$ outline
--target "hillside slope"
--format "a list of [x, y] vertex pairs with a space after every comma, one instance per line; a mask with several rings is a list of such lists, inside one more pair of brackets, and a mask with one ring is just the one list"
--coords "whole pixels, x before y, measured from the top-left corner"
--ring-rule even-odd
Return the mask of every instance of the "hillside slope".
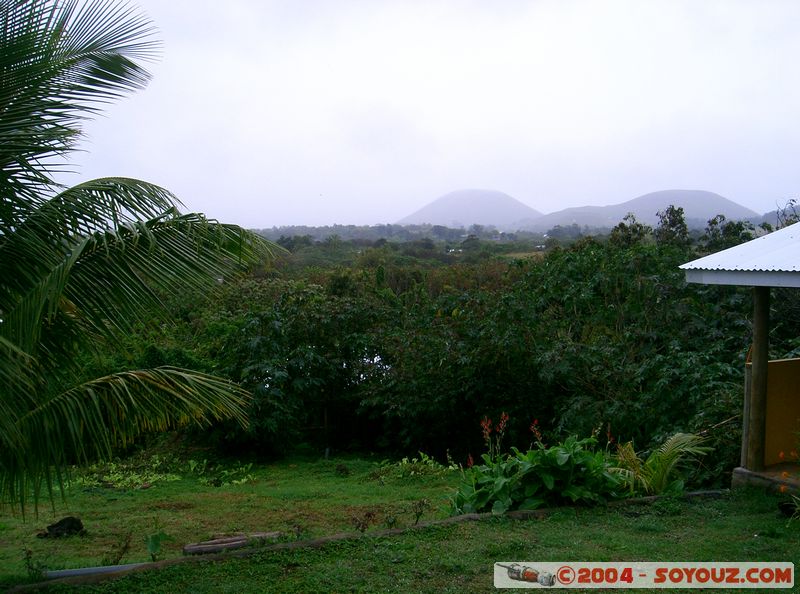
[[655, 225], [658, 220], [657, 213], [672, 205], [683, 208], [687, 224], [691, 227], [703, 228], [708, 220], [719, 214], [724, 214], [726, 218], [734, 220], [758, 218], [759, 214], [713, 192], [697, 190], [665, 190], [646, 194], [619, 204], [607, 206], [587, 206], [570, 208], [541, 216], [524, 227], [526, 230], [545, 231], [558, 225], [565, 226], [576, 224], [581, 227], [598, 228], [610, 228], [615, 226], [629, 213], [634, 213], [638, 220], [649, 225]]
[[502, 230], [515, 230], [521, 226], [524, 220], [528, 225], [543, 214], [503, 192], [481, 189], [463, 189], [445, 194], [424, 207], [396, 222], [401, 225], [420, 224], [429, 224], [446, 226], [451, 228], [466, 227], [475, 224], [487, 226], [494, 226]]

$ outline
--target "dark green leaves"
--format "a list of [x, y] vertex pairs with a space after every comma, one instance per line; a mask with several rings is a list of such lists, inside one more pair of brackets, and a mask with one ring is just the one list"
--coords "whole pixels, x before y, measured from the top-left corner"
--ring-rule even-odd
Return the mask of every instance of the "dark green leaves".
[[37, 186], [50, 185], [56, 158], [73, 149], [83, 120], [97, 110], [95, 106], [145, 87], [150, 75], [137, 61], [155, 58], [159, 44], [152, 36], [153, 28], [149, 21], [125, 3], [108, 0], [81, 2], [74, 0], [3, 0], [0, 4], [0, 170], [0, 189], [7, 202], [3, 219], [15, 218], [8, 210], [20, 199], [37, 200]]
[[65, 189], [51, 179], [57, 164], [73, 148], [83, 122], [103, 104], [145, 86], [150, 76], [139, 62], [154, 57], [158, 44], [151, 36], [153, 26], [126, 3], [109, 0], [0, 0], [0, 446], [0, 502], [12, 501], [23, 508], [27, 497], [53, 491], [53, 475], [60, 485], [64, 465], [109, 454], [114, 446], [127, 443], [137, 434], [186, 423], [208, 424], [213, 419], [231, 418], [245, 424], [244, 408], [249, 395], [228, 381], [181, 369], [165, 368], [116, 373], [88, 381], [81, 365], [103, 340], [117, 340], [138, 323], [168, 320], [161, 297], [183, 291], [209, 290], [230, 275], [271, 255], [271, 245], [236, 226], [220, 224], [197, 214], [181, 215], [177, 199], [161, 187], [128, 178], [103, 178]]
[[464, 480], [451, 500], [451, 506], [453, 514], [488, 511], [497, 514], [516, 509], [535, 509], [541, 506], [556, 506], [568, 503], [598, 503], [617, 496], [620, 479], [609, 471], [612, 465], [611, 457], [595, 450], [596, 442], [593, 438], [579, 439], [573, 436], [556, 445], [548, 448], [542, 446], [523, 452], [513, 448], [513, 454], [493, 459], [483, 456], [484, 463], [464, 470]]

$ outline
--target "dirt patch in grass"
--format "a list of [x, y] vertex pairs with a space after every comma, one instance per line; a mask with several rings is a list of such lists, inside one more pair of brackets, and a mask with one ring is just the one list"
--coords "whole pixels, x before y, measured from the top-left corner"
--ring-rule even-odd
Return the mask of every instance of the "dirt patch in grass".
[[183, 501], [169, 501], [167, 502], [159, 502], [154, 504], [150, 506], [150, 509], [156, 509], [168, 511], [175, 511], [192, 509], [196, 507], [196, 505], [192, 503]]

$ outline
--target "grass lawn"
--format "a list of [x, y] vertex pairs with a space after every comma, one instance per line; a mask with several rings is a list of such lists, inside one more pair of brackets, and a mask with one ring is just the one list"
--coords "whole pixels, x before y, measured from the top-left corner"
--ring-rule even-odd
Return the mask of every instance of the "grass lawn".
[[[458, 471], [432, 476], [401, 476], [398, 471], [376, 478], [377, 463], [355, 459], [312, 462], [291, 461], [250, 469], [254, 482], [216, 487], [205, 484], [196, 476], [170, 481], [157, 481], [148, 489], [118, 489], [73, 485], [66, 503], [40, 509], [39, 518], [0, 515], [0, 588], [29, 581], [23, 551], [30, 550], [30, 566], [52, 569], [98, 565], [118, 555], [130, 532], [130, 548], [119, 562], [127, 563], [150, 560], [144, 537], [160, 530], [173, 539], [163, 543], [159, 559], [179, 557], [183, 544], [209, 539], [213, 534], [279, 530], [287, 541], [355, 531], [355, 521], [372, 512], [375, 518], [363, 536], [315, 548], [277, 551], [260, 550], [248, 557], [177, 564], [93, 586], [81, 586], [80, 591], [127, 592], [375, 592], [492, 592], [492, 566], [495, 561], [788, 561], [800, 564], [800, 521], [789, 526], [776, 510], [777, 497], [745, 489], [715, 500], [661, 500], [655, 504], [605, 508], [570, 508], [556, 511], [545, 519], [517, 521], [502, 518], [418, 528], [396, 536], [374, 536], [391, 524], [401, 527], [414, 524], [413, 504], [426, 498], [433, 506], [422, 515], [422, 521], [447, 517], [446, 498], [458, 482]], [[68, 514], [81, 517], [88, 531], [87, 536], [56, 540], [35, 538], [37, 530]], [[72, 589], [59, 585], [54, 592]]]

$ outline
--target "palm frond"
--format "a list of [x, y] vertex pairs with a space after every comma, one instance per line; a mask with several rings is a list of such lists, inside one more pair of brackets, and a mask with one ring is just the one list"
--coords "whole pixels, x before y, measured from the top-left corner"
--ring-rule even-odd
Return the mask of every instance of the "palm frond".
[[[107, 335], [130, 328], [131, 324], [151, 317], [159, 308], [158, 291], [174, 291], [208, 287], [218, 279], [246, 265], [253, 264], [272, 255], [274, 245], [236, 226], [221, 224], [196, 214], [179, 215], [175, 209], [176, 199], [163, 188], [134, 179], [108, 178], [85, 183], [65, 191], [32, 212], [16, 231], [0, 238], [0, 277], [8, 279], [0, 289], [0, 308], [5, 318], [0, 333], [30, 353], [52, 329], [50, 336], [66, 336], [65, 324], [81, 321], [84, 331]], [[153, 219], [140, 220], [145, 214]]]
[[74, 356], [79, 347], [96, 345], [99, 337], [114, 337], [137, 321], [159, 316], [159, 294], [209, 286], [244, 265], [269, 257], [276, 246], [238, 227], [211, 221], [200, 215], [180, 215], [180, 202], [164, 188], [129, 178], [104, 178], [66, 189], [53, 181], [54, 163], [75, 148], [82, 124], [105, 104], [145, 85], [150, 76], [140, 63], [155, 57], [158, 47], [150, 22], [123, 0], [0, 0], [0, 501], [14, 502], [23, 509], [30, 492], [37, 501], [40, 493], [63, 485], [62, 467], [71, 462], [109, 455], [114, 445], [128, 443], [136, 434], [179, 424], [234, 417], [243, 423], [247, 394], [225, 380], [174, 368], [119, 373], [83, 383]]
[[651, 452], [645, 460], [636, 452], [631, 442], [618, 446], [615, 466], [610, 471], [619, 474], [632, 493], [637, 491], [649, 494], [659, 494], [668, 489], [678, 468], [689, 460], [704, 455], [712, 449], [702, 445], [704, 438], [694, 434], [677, 433], [670, 437], [656, 450]]
[[19, 418], [22, 412], [28, 409], [36, 403], [34, 396], [41, 388], [42, 384], [37, 361], [11, 342], [0, 336], [0, 450], [7, 450], [26, 445], [23, 438], [14, 421]]
[[149, 221], [130, 224], [113, 231], [94, 234], [73, 269], [71, 278], [63, 294], [75, 307], [76, 315], [98, 332], [124, 330], [135, 320], [147, 320], [160, 305], [158, 292], [172, 293], [196, 289], [207, 289], [225, 276], [241, 268], [242, 264], [253, 264], [271, 255], [271, 244], [239, 228], [207, 220], [200, 214], [167, 216]]
[[37, 239], [59, 240], [78, 235], [87, 235], [110, 227], [115, 228], [126, 223], [154, 218], [181, 208], [183, 204], [171, 193], [162, 187], [136, 179], [120, 177], [111, 177], [87, 181], [66, 189], [46, 200], [40, 200], [35, 204], [29, 204], [26, 210], [20, 211], [19, 224], [9, 229], [22, 240], [31, 241]]
[[[16, 420], [14, 429], [24, 436], [29, 448], [22, 457], [13, 449], [4, 448], [0, 454], [0, 493], [4, 502], [16, 502], [23, 506], [30, 493], [36, 502], [44, 489], [52, 495], [54, 470], [79, 462], [110, 456], [114, 447], [129, 444], [137, 435], [192, 423], [206, 426], [213, 420], [232, 418], [246, 425], [245, 408], [251, 396], [231, 382], [213, 376], [172, 367], [117, 373], [76, 386], [40, 403]], [[60, 484], [61, 476], [55, 482]]]
[[703, 437], [694, 434], [678, 433], [668, 438], [656, 451], [652, 452], [645, 463], [645, 467], [650, 480], [651, 488], [657, 493], [664, 491], [669, 484], [670, 478], [679, 465], [684, 464], [689, 459], [704, 455], [712, 449], [701, 445], [705, 441]]
[[650, 492], [651, 488], [649, 482], [649, 478], [643, 470], [643, 462], [635, 450], [631, 441], [626, 443], [618, 445], [615, 459], [616, 465], [609, 469], [612, 473], [619, 474], [628, 488], [631, 494], [639, 490], [646, 492]]
[[52, 321], [57, 310], [64, 306], [62, 295], [73, 267], [91, 242], [91, 233], [148, 218], [162, 216], [173, 211], [179, 203], [169, 192], [157, 186], [136, 180], [121, 178], [107, 178], [87, 182], [66, 190], [46, 201], [29, 204], [25, 213], [19, 208], [10, 226], [2, 226], [5, 221], [0, 221], [0, 278], [6, 279], [0, 286], [0, 311], [5, 313], [5, 324], [0, 327], [0, 335], [7, 337], [29, 352], [39, 339], [37, 327], [41, 328], [43, 320]]
[[[127, 3], [108, 0], [81, 2], [74, 0], [1, 0], [0, 5], [0, 173], [0, 188], [8, 189], [6, 200], [35, 199], [40, 188], [54, 185], [49, 173], [52, 157], [59, 157], [72, 150], [80, 134], [80, 122], [95, 112], [97, 105], [116, 99], [127, 93], [145, 87], [150, 75], [138, 62], [155, 58], [160, 44], [152, 36], [154, 30], [148, 19], [135, 11]], [[2, 216], [9, 219], [14, 214], [6, 202]]]

